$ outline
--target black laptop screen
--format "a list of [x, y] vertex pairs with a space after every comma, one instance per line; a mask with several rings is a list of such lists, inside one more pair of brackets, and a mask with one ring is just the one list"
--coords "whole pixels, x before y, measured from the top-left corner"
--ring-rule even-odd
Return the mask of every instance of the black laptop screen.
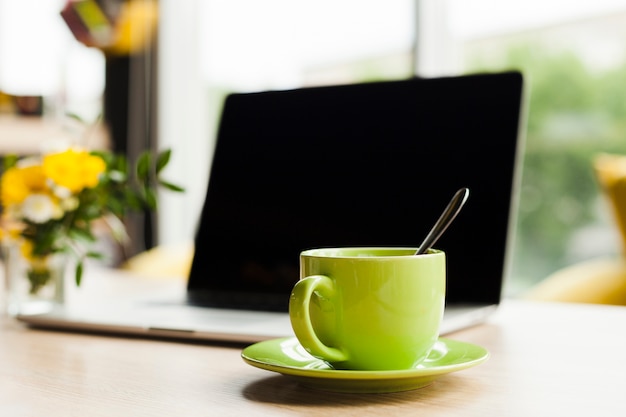
[[522, 79], [518, 72], [428, 79], [418, 79], [230, 95], [226, 98], [220, 123], [207, 194], [196, 237], [196, 251], [189, 281], [190, 295], [203, 298], [208, 294], [226, 300], [245, 292], [250, 298], [249, 302], [278, 300], [278, 309], [286, 309], [289, 294], [298, 277], [299, 252], [316, 247], [347, 246], [418, 246], [455, 192], [462, 187], [470, 188], [470, 197], [459, 216], [435, 246], [447, 253], [447, 302], [498, 302], [501, 292], [517, 155]]

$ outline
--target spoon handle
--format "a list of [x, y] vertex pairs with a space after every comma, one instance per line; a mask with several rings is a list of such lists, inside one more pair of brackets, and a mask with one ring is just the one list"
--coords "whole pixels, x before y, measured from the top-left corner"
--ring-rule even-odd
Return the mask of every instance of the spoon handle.
[[455, 194], [437, 221], [416, 252], [415, 255], [423, 254], [435, 243], [447, 228], [457, 215], [466, 201], [469, 195], [469, 188], [460, 188]]

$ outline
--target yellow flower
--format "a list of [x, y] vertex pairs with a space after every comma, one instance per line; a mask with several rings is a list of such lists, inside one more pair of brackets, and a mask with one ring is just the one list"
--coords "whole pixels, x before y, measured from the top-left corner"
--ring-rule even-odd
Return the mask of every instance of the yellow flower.
[[[140, 175], [131, 179], [128, 174], [131, 167], [124, 157], [109, 153], [94, 153], [74, 148], [38, 156], [22, 158], [12, 155], [6, 162], [11, 165], [0, 178], [0, 243], [9, 243], [18, 247], [29, 265], [28, 277], [33, 292], [46, 283], [50, 276], [45, 267], [49, 257], [59, 252], [70, 251], [76, 258], [76, 284], [80, 285], [85, 258], [98, 256], [97, 252], [88, 251], [83, 245], [89, 245], [95, 238], [90, 229], [95, 216], [113, 216], [124, 215], [126, 210], [133, 211], [143, 207], [155, 209], [155, 202], [145, 196], [144, 190], [152, 191], [148, 176]], [[171, 154], [168, 149], [153, 159], [149, 152], [143, 153], [136, 164], [157, 174], [167, 163]], [[107, 165], [107, 160], [120, 171], [114, 181], [106, 181]], [[99, 198], [93, 193], [99, 191], [107, 198]]]
[[98, 185], [100, 178], [101, 174], [105, 172], [106, 166], [104, 161], [101, 157], [89, 154], [85, 152], [82, 155], [82, 164], [81, 168], [85, 187], [92, 188]]
[[6, 207], [13, 205], [22, 203], [31, 193], [38, 193], [45, 192], [47, 188], [41, 165], [27, 165], [22, 167], [20, 166], [12, 167], [5, 172], [0, 181], [0, 203]]
[[70, 149], [63, 152], [46, 155], [43, 160], [43, 171], [45, 176], [50, 179], [57, 185], [68, 189], [73, 193], [77, 193], [81, 191], [85, 188], [91, 188], [97, 186], [101, 174], [105, 171], [106, 165], [102, 158], [90, 154], [87, 152]]
[[33, 253], [32, 253], [34, 245], [33, 245], [32, 241], [28, 240], [24, 240], [21, 245], [20, 247], [20, 251], [23, 257], [28, 260], [32, 260], [33, 258]]
[[41, 165], [27, 165], [25, 166], [19, 166], [19, 170], [22, 176], [24, 182], [29, 189], [33, 192], [39, 192], [43, 191], [47, 189], [45, 177], [42, 169]]
[[35, 271], [44, 271], [48, 269], [48, 256], [44, 255], [44, 256], [35, 255], [33, 252], [34, 246], [32, 240], [24, 239], [20, 247], [20, 251], [24, 259], [28, 261], [30, 268]]
[[19, 169], [14, 167], [7, 170], [2, 177], [0, 181], [0, 198], [2, 205], [6, 207], [12, 205], [21, 203], [29, 194], [29, 190]]

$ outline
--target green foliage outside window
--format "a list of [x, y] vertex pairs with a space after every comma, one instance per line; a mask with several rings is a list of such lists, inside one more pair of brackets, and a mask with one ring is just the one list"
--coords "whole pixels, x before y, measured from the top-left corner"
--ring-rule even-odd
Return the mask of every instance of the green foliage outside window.
[[570, 241], [577, 231], [598, 221], [598, 201], [600, 191], [592, 171], [592, 160], [599, 151], [626, 154], [626, 61], [617, 67], [603, 70], [592, 68], [573, 52], [553, 52], [538, 44], [527, 43], [507, 46], [504, 53], [496, 56], [475, 50], [468, 54], [466, 72], [493, 71], [517, 69], [523, 72], [527, 81], [527, 115], [526, 138], [519, 212], [512, 275], [513, 287], [520, 291], [539, 281], [555, 270], [583, 260], [580, 254], [571, 254]]

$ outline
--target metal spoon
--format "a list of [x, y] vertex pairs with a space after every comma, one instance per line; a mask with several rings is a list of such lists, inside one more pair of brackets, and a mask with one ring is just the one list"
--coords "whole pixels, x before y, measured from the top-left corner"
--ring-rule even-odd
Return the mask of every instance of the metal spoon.
[[416, 252], [415, 255], [419, 255], [425, 253], [439, 238], [458, 214], [469, 196], [469, 188], [460, 188], [455, 194], [445, 209]]

